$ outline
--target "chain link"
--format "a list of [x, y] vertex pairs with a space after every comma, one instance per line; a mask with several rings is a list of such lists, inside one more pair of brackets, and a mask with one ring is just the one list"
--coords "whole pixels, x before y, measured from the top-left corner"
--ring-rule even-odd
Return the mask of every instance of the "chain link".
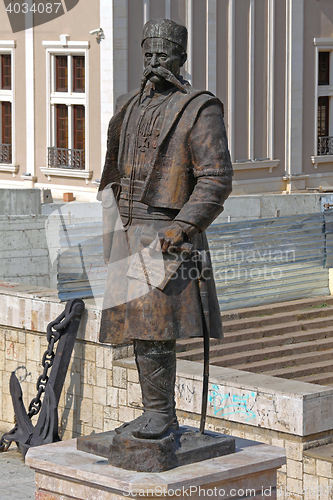
[[47, 382], [49, 378], [48, 373], [49, 369], [52, 367], [55, 355], [54, 350], [54, 344], [58, 341], [60, 337], [62, 332], [57, 332], [55, 336], [52, 331], [48, 337], [48, 346], [42, 357], [42, 365], [44, 369], [42, 374], [39, 376], [36, 384], [37, 394], [31, 401], [29, 405], [29, 409], [28, 414], [29, 418], [31, 418], [39, 413], [42, 404], [41, 399], [42, 394], [45, 392]]
[[49, 369], [52, 367], [55, 355], [54, 351], [54, 347], [56, 343], [59, 339], [63, 331], [63, 329], [54, 333], [53, 328], [54, 326], [59, 324], [59, 319], [63, 319], [64, 315], [60, 315], [57, 319], [49, 324], [47, 328], [47, 334], [48, 346], [42, 357], [42, 365], [44, 369], [42, 374], [39, 376], [36, 384], [37, 394], [31, 401], [29, 405], [28, 414], [29, 418], [31, 418], [39, 413], [42, 405], [41, 398], [42, 395], [45, 391], [47, 382], [49, 378], [48, 373]]

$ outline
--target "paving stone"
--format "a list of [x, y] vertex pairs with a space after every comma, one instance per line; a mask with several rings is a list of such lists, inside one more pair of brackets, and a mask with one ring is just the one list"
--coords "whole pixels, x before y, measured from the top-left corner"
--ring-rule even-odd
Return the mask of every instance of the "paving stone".
[[30, 467], [24, 463], [21, 453], [13, 444], [12, 446], [6, 453], [0, 453], [1, 485], [1, 492], [0, 494], [1, 500], [31, 500], [35, 499], [35, 486], [34, 471], [30, 469]]

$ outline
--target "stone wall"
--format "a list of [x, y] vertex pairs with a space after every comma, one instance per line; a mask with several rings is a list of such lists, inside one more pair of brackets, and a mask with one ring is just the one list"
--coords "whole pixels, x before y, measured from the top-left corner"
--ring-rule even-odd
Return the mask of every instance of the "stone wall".
[[10, 216], [15, 215], [37, 215], [41, 214], [41, 198], [42, 192], [38, 189], [12, 189], [0, 188], [0, 215]]
[[[331, 484], [331, 467], [325, 459], [319, 465], [305, 454], [314, 448], [333, 442], [333, 388], [276, 378], [212, 366], [210, 380], [207, 428], [229, 434], [286, 448], [287, 464], [278, 471], [279, 499], [310, 500], [329, 498], [327, 489]], [[82, 320], [59, 406], [60, 435], [63, 439], [109, 430], [141, 414], [141, 394], [131, 346], [116, 347], [98, 343], [100, 312], [91, 301], [87, 301], [85, 314]], [[60, 303], [55, 292], [11, 283], [1, 283], [0, 288], [0, 374], [2, 385], [0, 396], [0, 427], [9, 430], [13, 424], [13, 412], [9, 388], [9, 376], [13, 370], [21, 381], [26, 406], [36, 394], [36, 381], [42, 370], [41, 361], [46, 345], [46, 325], [63, 311], [64, 304]], [[179, 360], [177, 370], [176, 393], [177, 412], [181, 423], [198, 427], [200, 419], [202, 380], [202, 364]], [[327, 496], [314, 496], [309, 486], [326, 484]]]
[[307, 497], [313, 499], [315, 495], [309, 496], [313, 493], [318, 492], [317, 497], [323, 500], [329, 500], [333, 498], [333, 476], [332, 453], [332, 445], [323, 446], [323, 449], [330, 448], [330, 456], [320, 455], [315, 453], [316, 448], [312, 451], [305, 452], [303, 463], [303, 485], [304, 489], [307, 493]]
[[0, 230], [1, 234], [0, 245], [0, 280], [7, 281], [13, 281], [45, 287], [50, 287], [50, 282], [51, 266], [45, 230], [46, 217], [39, 215], [16, 215], [14, 216], [0, 216]]
[[304, 214], [318, 213], [324, 211], [324, 204], [333, 202], [333, 195], [330, 193], [306, 193], [302, 193], [278, 194], [277, 193], [246, 195], [229, 196], [224, 205], [224, 210], [215, 222], [232, 222], [255, 219], [263, 218], [280, 217]]

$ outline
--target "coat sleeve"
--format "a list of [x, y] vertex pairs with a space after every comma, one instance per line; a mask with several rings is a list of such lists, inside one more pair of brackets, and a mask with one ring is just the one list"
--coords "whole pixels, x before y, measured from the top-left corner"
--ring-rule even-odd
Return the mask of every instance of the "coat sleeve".
[[102, 193], [105, 188], [111, 183], [115, 183], [120, 182], [120, 174], [118, 168], [118, 158], [119, 140], [121, 124], [121, 117], [118, 112], [109, 122], [107, 137], [107, 146], [104, 166], [98, 193], [96, 198], [100, 201], [102, 201]]
[[100, 201], [102, 201], [102, 191], [111, 183], [119, 183], [121, 178], [118, 168], [118, 156], [120, 136], [122, 123], [128, 106], [138, 92], [136, 89], [128, 94], [121, 95], [117, 100], [115, 112], [109, 123], [107, 135], [107, 146], [104, 166], [98, 193], [96, 198]]
[[199, 232], [204, 231], [223, 210], [223, 204], [232, 190], [232, 178], [233, 174], [221, 106], [215, 100], [208, 102], [206, 106], [200, 110], [197, 119], [189, 136], [189, 145], [192, 162], [192, 173], [196, 180], [196, 184], [188, 201], [181, 209], [175, 220], [180, 223], [190, 238]]

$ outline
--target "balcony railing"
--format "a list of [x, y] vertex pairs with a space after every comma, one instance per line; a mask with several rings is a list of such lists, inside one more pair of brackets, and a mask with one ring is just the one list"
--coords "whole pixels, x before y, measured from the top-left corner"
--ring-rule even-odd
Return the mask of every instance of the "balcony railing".
[[333, 155], [333, 136], [325, 136], [321, 137], [318, 137], [318, 156], [331, 155]]
[[12, 145], [10, 144], [0, 144], [0, 164], [11, 164], [12, 162]]
[[85, 150], [75, 149], [70, 149], [50, 147], [48, 149], [48, 166], [54, 168], [65, 168], [70, 169], [85, 170]]

